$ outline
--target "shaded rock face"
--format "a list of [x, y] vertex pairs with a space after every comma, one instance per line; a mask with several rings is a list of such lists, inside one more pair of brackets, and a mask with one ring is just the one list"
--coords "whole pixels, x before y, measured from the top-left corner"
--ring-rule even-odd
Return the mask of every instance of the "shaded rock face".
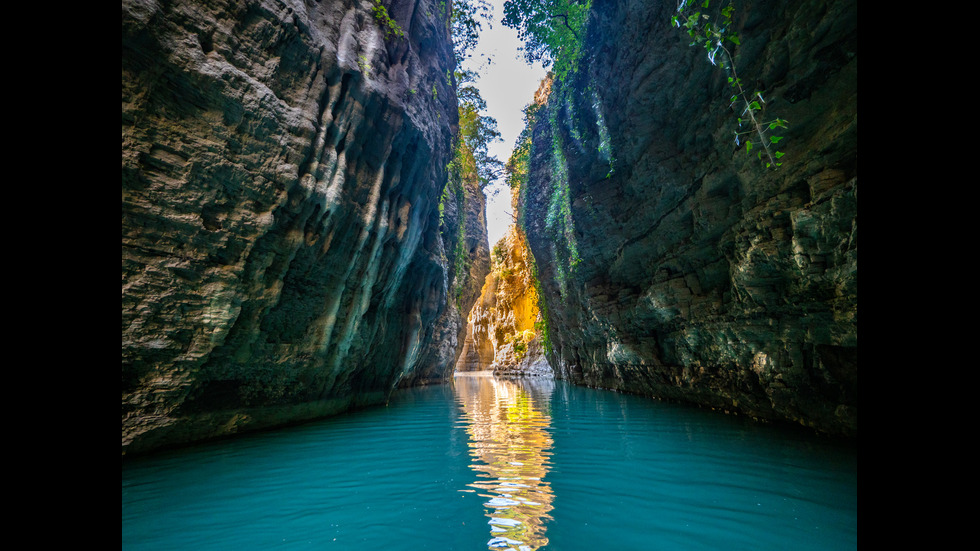
[[[450, 306], [437, 323], [428, 359], [423, 360], [415, 370], [403, 377], [399, 383], [401, 387], [424, 384], [445, 382], [453, 370], [446, 366], [456, 366], [465, 350], [465, 343], [470, 332], [466, 313], [479, 299], [483, 283], [490, 270], [490, 259], [486, 223], [486, 199], [477, 181], [469, 181], [462, 178], [458, 181], [450, 181], [445, 196], [448, 200], [443, 201], [443, 234], [447, 251], [455, 251], [450, 257], [455, 263], [448, 266], [450, 283]], [[454, 188], [460, 191], [454, 194]]]
[[507, 233], [494, 247], [492, 254], [492, 269], [486, 278], [481, 295], [470, 312], [466, 340], [456, 368], [458, 372], [492, 370], [496, 376], [553, 376], [552, 371], [545, 358], [540, 334], [535, 325], [540, 319], [537, 294], [530, 265], [532, 261], [525, 239], [516, 225], [510, 225]]
[[857, 95], [856, 6], [854, 2], [737, 2], [735, 18], [742, 44], [735, 52], [739, 76], [765, 91], [770, 114], [790, 121], [783, 145], [784, 167], [768, 172], [732, 140], [737, 114], [729, 110], [727, 74], [708, 63], [703, 49], [689, 47], [690, 37], [669, 24], [673, 4], [634, 1], [594, 0], [582, 69], [554, 88], [535, 125], [528, 184], [521, 198], [522, 221], [538, 267], [553, 353], [548, 358], [559, 376], [578, 383], [688, 402], [771, 421], [788, 421], [836, 435], [857, 435]]
[[122, 313], [122, 448], [124, 454], [318, 417], [361, 404], [382, 402], [402, 378], [414, 379], [420, 365], [427, 365], [424, 380], [448, 378], [456, 358], [455, 342], [440, 333], [460, 334], [460, 309], [450, 306], [450, 269], [455, 260], [440, 226], [439, 208], [457, 117], [455, 92], [446, 77], [455, 68], [446, 15], [435, 0], [395, 1], [387, 7], [405, 37], [390, 36], [372, 15], [370, 2], [349, 0], [159, 1], [124, 0], [122, 28]]

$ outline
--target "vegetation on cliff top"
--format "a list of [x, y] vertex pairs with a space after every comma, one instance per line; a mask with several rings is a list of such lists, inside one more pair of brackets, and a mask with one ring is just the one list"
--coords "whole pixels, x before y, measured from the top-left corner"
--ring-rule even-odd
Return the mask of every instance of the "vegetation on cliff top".
[[447, 165], [448, 177], [439, 206], [441, 223], [445, 223], [444, 214], [446, 200], [453, 194], [458, 211], [453, 229], [455, 246], [452, 254], [454, 263], [451, 279], [452, 290], [459, 305], [471, 262], [465, 246], [467, 187], [483, 190], [503, 172], [503, 163], [489, 152], [488, 145], [501, 139], [496, 119], [481, 113], [486, 108], [486, 104], [479, 91], [473, 84], [474, 74], [468, 71], [456, 71], [459, 125], [455, 139], [453, 160]]
[[503, 24], [517, 30], [519, 39], [523, 42], [523, 53], [528, 63], [541, 62], [546, 69], [551, 68], [557, 79], [564, 79], [568, 72], [574, 69], [581, 54], [581, 47], [585, 32], [585, 25], [592, 0], [507, 0], [504, 4], [504, 15]]

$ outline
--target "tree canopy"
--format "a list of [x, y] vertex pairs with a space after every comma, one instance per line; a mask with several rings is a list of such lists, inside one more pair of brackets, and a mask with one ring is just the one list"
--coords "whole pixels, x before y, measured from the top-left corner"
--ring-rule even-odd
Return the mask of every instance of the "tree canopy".
[[459, 102], [459, 141], [457, 154], [464, 177], [478, 179], [481, 190], [485, 188], [502, 175], [505, 164], [489, 153], [489, 144], [502, 140], [495, 118], [487, 115], [481, 115], [481, 111], [486, 108], [486, 103], [479, 91], [474, 85], [476, 74], [472, 71], [462, 70], [455, 73], [458, 85], [457, 95]]
[[562, 79], [576, 64], [580, 55], [582, 41], [584, 37], [585, 23], [592, 0], [507, 0], [504, 4], [504, 13], [503, 24], [516, 30], [519, 38], [524, 44], [522, 48], [526, 60], [530, 63], [541, 62], [545, 68], [551, 68], [557, 78]]
[[457, 66], [461, 65], [464, 60], [470, 57], [479, 39], [479, 34], [482, 27], [481, 21], [489, 23], [492, 7], [487, 0], [453, 0], [451, 18], [450, 22], [454, 45], [454, 50]]

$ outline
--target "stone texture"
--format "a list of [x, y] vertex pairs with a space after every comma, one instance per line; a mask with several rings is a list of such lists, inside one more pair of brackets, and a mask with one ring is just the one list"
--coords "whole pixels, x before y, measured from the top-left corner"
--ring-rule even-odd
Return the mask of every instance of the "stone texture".
[[486, 277], [481, 296], [470, 312], [468, 320], [467, 337], [456, 371], [492, 371], [495, 376], [553, 376], [552, 371], [545, 358], [540, 333], [534, 325], [541, 320], [531, 266], [532, 260], [525, 239], [516, 225], [511, 225], [503, 238], [494, 246], [491, 271]]
[[443, 234], [447, 250], [454, 251], [453, 259], [461, 259], [448, 267], [450, 272], [450, 306], [437, 323], [429, 355], [421, 360], [415, 370], [403, 377], [399, 383], [401, 387], [424, 384], [447, 382], [453, 371], [446, 366], [456, 366], [465, 352], [465, 343], [469, 333], [467, 313], [480, 297], [482, 285], [490, 270], [490, 259], [486, 223], [486, 198], [480, 188], [478, 180], [468, 179], [459, 175], [451, 175], [447, 197], [452, 194], [453, 188], [460, 190], [453, 200], [444, 201]]
[[122, 11], [122, 452], [126, 454], [318, 417], [362, 404], [382, 402], [401, 379], [416, 379], [420, 364], [427, 366], [422, 380], [446, 380], [455, 362], [458, 346], [448, 335], [460, 334], [462, 321], [451, 294], [455, 248], [446, 245], [455, 230], [440, 225], [439, 207], [457, 119], [455, 91], [445, 77], [455, 68], [444, 6], [433, 0], [394, 1], [387, 8], [406, 36], [386, 38], [367, 0], [316, 0], [184, 1], [123, 0]]
[[690, 47], [687, 35], [668, 24], [674, 4], [623, 0], [594, 0], [582, 70], [555, 86], [534, 130], [530, 182], [521, 199], [522, 223], [538, 266], [553, 352], [548, 358], [559, 376], [583, 384], [678, 400], [770, 421], [798, 423], [833, 435], [857, 436], [857, 71], [856, 4], [852, 1], [783, 2], [750, 0], [736, 4], [735, 20], [742, 43], [735, 55], [740, 76], [766, 92], [769, 113], [788, 120], [782, 169], [768, 172], [733, 142], [736, 114], [729, 110], [727, 75], [707, 62], [704, 50]]

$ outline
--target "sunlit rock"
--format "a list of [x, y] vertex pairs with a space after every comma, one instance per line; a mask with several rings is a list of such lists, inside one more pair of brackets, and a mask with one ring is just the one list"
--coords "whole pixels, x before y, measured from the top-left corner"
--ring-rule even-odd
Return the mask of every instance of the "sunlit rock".
[[511, 225], [506, 235], [493, 247], [490, 273], [486, 278], [480, 298], [470, 312], [467, 338], [456, 371], [493, 371], [496, 376], [552, 376], [552, 370], [544, 356], [537, 293], [531, 267], [532, 260], [524, 239], [516, 225]]
[[[390, 14], [405, 36], [389, 35], [366, 1], [340, 0], [326, 2], [260, 0], [247, 2], [123, 0], [122, 18], [122, 447], [124, 454], [318, 417], [363, 404], [383, 402], [399, 381], [447, 380], [455, 363], [468, 304], [458, 306], [452, 292], [457, 251], [439, 209], [457, 116], [455, 92], [446, 77], [455, 67], [445, 5], [433, 0], [391, 4]], [[452, 196], [447, 207], [460, 210]]]

